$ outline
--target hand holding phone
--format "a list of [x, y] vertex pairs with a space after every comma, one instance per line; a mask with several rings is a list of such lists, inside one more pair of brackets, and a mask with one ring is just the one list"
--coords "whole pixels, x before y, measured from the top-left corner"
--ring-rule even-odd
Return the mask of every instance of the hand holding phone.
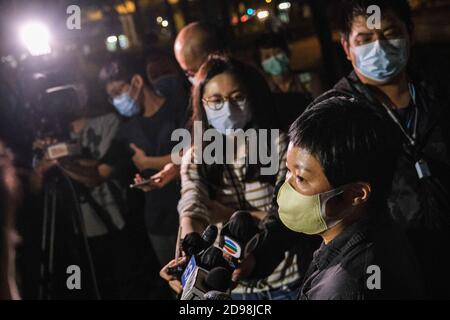
[[137, 174], [134, 179], [134, 184], [130, 184], [130, 188], [134, 189], [135, 188], [140, 189], [146, 192], [147, 192], [154, 190], [158, 186], [155, 184], [159, 182], [159, 178], [155, 178], [151, 177], [152, 178], [146, 179], [142, 178], [139, 174]]

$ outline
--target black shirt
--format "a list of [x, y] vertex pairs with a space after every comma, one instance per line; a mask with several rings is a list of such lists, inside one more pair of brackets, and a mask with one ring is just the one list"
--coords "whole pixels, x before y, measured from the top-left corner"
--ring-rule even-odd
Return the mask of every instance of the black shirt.
[[[173, 147], [178, 143], [170, 141], [172, 133], [175, 129], [182, 128], [185, 122], [185, 110], [187, 103], [178, 97], [168, 97], [162, 107], [151, 117], [137, 116], [130, 119], [122, 125], [114, 142], [110, 149], [101, 162], [112, 165], [119, 174], [129, 166], [133, 153], [129, 146], [132, 143], [144, 151], [147, 156], [164, 156], [170, 154]], [[173, 181], [161, 189], [157, 189], [150, 192], [145, 193], [145, 219], [148, 233], [160, 235], [176, 234], [178, 227], [178, 218], [177, 205], [180, 195], [180, 189], [178, 181]], [[145, 170], [142, 174], [146, 179], [158, 172], [157, 170]], [[131, 184], [133, 176], [138, 171], [135, 167], [131, 174], [126, 173]]]

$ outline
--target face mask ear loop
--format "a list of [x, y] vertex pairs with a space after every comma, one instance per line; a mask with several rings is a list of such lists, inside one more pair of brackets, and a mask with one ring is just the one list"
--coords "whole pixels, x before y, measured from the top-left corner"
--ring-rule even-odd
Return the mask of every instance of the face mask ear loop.
[[[345, 189], [344, 191], [345, 186], [340, 187], [321, 194], [320, 196], [321, 216], [328, 228], [330, 228], [334, 226], [342, 220], [342, 219], [329, 218], [326, 213], [326, 205], [330, 199], [331, 199], [339, 195], [344, 193]], [[332, 222], [329, 226], [328, 222]]]

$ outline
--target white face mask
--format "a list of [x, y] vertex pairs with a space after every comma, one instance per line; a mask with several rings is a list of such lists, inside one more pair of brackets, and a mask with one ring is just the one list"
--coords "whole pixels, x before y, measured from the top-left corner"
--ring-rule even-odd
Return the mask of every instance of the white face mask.
[[251, 114], [248, 102], [241, 103], [234, 105], [230, 104], [230, 100], [226, 100], [224, 104], [220, 110], [214, 110], [204, 105], [209, 124], [222, 134], [227, 134], [227, 129], [243, 129], [248, 123], [251, 119]]
[[408, 62], [409, 54], [408, 45], [408, 41], [404, 39], [398, 39], [394, 40], [378, 40], [374, 42], [356, 47], [352, 50], [357, 58], [355, 64], [358, 71], [363, 75], [369, 79], [382, 83], [388, 82], [404, 70]]

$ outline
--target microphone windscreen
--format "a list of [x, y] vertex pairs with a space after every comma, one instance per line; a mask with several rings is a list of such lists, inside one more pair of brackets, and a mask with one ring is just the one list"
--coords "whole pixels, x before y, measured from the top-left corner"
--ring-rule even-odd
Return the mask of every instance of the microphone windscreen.
[[232, 236], [241, 241], [246, 242], [248, 241], [259, 231], [255, 221], [252, 217], [249, 212], [245, 211], [237, 211], [231, 218], [229, 224], [229, 231]]
[[229, 269], [231, 272], [232, 268], [228, 262], [224, 259], [223, 255], [223, 251], [216, 247], [212, 246], [209, 248], [202, 254], [200, 262], [203, 268], [207, 270], [211, 270], [214, 268], [219, 267], [223, 267]]
[[193, 256], [191, 255], [196, 255], [201, 252], [204, 248], [204, 241], [201, 236], [201, 235], [195, 232], [193, 232], [186, 235], [183, 240], [181, 246], [186, 255]]
[[206, 287], [210, 289], [210, 290], [214, 290], [224, 292], [228, 290], [231, 286], [232, 283], [231, 278], [231, 273], [228, 269], [221, 267], [216, 267], [210, 271], [206, 277], [205, 282]]
[[202, 235], [202, 239], [204, 240], [205, 244], [205, 248], [207, 248], [214, 244], [214, 243], [216, 240], [218, 233], [218, 228], [214, 225], [209, 225], [205, 230]]

